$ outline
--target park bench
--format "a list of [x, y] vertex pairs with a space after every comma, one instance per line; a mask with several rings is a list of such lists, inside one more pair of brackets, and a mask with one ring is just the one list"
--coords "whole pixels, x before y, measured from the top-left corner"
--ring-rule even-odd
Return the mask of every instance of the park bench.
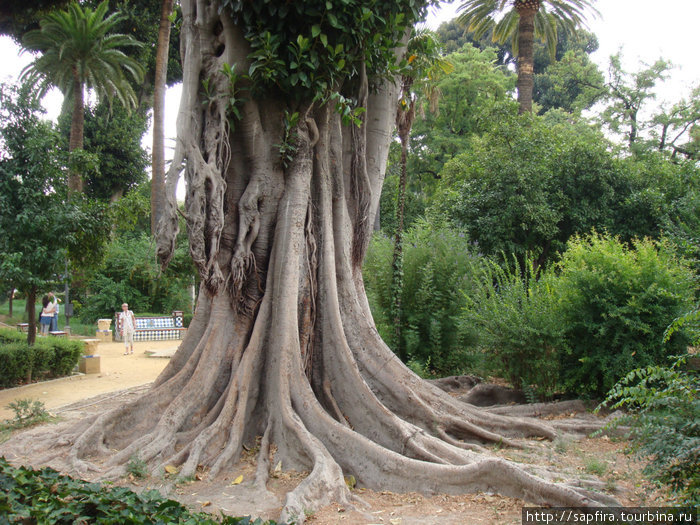
[[[183, 339], [186, 329], [183, 324], [183, 311], [173, 311], [171, 316], [153, 316], [147, 317], [135, 316], [136, 324], [134, 338], [134, 342], [147, 341], [178, 340]], [[115, 324], [114, 341], [122, 341], [121, 333], [120, 312], [115, 313]]]
[[29, 328], [29, 323], [17, 323], [17, 330], [24, 333], [27, 333]]

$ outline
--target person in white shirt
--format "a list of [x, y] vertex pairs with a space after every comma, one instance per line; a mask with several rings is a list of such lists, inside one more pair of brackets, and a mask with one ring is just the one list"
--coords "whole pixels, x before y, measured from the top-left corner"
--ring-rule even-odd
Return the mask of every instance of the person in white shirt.
[[122, 311], [119, 315], [120, 324], [119, 325], [120, 333], [125, 345], [125, 350], [124, 355], [133, 354], [134, 347], [135, 319], [133, 311], [129, 310], [127, 303], [122, 303]]
[[49, 292], [48, 296], [54, 309], [54, 314], [51, 320], [50, 327], [50, 331], [58, 331], [58, 326], [59, 306], [59, 299], [55, 296], [53, 292]]

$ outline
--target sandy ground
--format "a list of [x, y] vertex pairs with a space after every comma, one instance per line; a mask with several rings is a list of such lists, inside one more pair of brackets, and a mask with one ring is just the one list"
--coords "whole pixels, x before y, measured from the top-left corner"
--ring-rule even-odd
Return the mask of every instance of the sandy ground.
[[172, 355], [181, 341], [174, 341], [152, 341], [135, 343], [133, 355], [124, 356], [124, 344], [120, 342], [106, 343], [100, 342], [96, 354], [100, 355], [100, 374], [81, 374], [49, 381], [36, 383], [14, 388], [0, 390], [0, 420], [11, 418], [15, 413], [6, 407], [10, 402], [20, 399], [40, 400], [50, 412], [66, 405], [102, 394], [123, 390], [149, 383], [155, 380], [168, 362], [167, 358], [150, 356], [151, 352], [167, 355]]

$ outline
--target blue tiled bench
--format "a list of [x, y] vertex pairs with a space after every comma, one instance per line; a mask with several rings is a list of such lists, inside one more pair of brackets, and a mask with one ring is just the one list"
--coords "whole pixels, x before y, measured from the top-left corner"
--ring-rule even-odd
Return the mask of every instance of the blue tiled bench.
[[[176, 340], [182, 339], [187, 329], [183, 327], [183, 312], [179, 311], [174, 311], [171, 316], [135, 317], [136, 323], [134, 338], [134, 342], [151, 341]], [[115, 324], [114, 341], [122, 341], [119, 312], [115, 313]]]

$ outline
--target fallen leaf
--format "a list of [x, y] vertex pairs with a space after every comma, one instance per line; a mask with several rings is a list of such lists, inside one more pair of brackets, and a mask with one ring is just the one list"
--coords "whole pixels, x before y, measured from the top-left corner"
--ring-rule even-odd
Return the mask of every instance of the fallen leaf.
[[232, 485], [236, 485], [240, 484], [243, 480], [243, 475], [239, 475], [236, 479], [235, 478], [231, 484]]
[[170, 474], [175, 474], [178, 472], [178, 468], [173, 465], [168, 465], [164, 467], [165, 471]]

